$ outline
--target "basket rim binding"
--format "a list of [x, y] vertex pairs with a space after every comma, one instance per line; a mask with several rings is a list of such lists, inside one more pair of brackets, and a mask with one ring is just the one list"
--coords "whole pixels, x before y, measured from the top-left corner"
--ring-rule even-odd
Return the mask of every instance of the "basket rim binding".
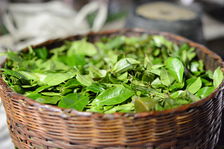
[[[73, 115], [92, 117], [101, 117], [106, 118], [125, 117], [134, 117], [136, 118], [150, 116], [159, 116], [166, 115], [172, 113], [184, 112], [200, 106], [209, 100], [216, 95], [219, 91], [220, 90], [224, 88], [224, 79], [222, 82], [208, 97], [201, 99], [198, 101], [171, 109], [160, 111], [138, 112], [140, 113], [116, 113], [108, 114], [92, 112], [85, 112], [78, 111], [74, 109], [67, 109], [58, 107], [53, 105], [43, 104], [24, 96], [21, 94], [14, 92], [6, 83], [0, 75], [0, 90], [2, 90], [4, 94], [6, 94], [14, 98], [19, 97], [18, 99], [24, 99], [23, 103], [24, 102], [28, 102], [27, 103], [36, 107], [38, 107], [38, 109], [46, 109], [50, 111], [58, 112], [63, 113], [63, 117], [69, 117]], [[116, 33], [126, 33], [130, 32], [135, 33], [144, 33], [153, 35], [161, 35], [178, 41], [187, 43], [191, 46], [194, 47], [208, 55], [217, 61], [221, 68], [224, 73], [224, 63], [220, 56], [219, 56], [215, 53], [204, 46], [198, 43], [196, 43], [183, 37], [173, 34], [172, 33], [155, 31], [141, 29], [139, 28], [135, 28], [133, 29], [119, 29], [104, 31], [96, 32], [92, 32], [85, 34], [71, 36], [64, 38], [60, 38], [49, 40], [46, 41], [36, 45], [32, 46], [33, 48], [43, 46], [47, 44], [50, 44], [54, 42], [63, 41], [67, 40], [73, 37], [86, 37], [96, 35], [106, 35]], [[26, 50], [29, 48], [25, 48], [21, 50]], [[5, 60], [1, 65], [4, 64]]]

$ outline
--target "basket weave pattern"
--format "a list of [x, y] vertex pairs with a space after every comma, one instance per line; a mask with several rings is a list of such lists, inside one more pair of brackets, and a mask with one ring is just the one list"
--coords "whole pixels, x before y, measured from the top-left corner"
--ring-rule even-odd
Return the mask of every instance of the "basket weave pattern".
[[[14, 92], [4, 82], [0, 77], [0, 95], [7, 114], [7, 119], [8, 125], [13, 142], [19, 149], [74, 149], [105, 148], [117, 148], [121, 149], [126, 148], [137, 149], [141, 148], [154, 149], [213, 149], [217, 142], [220, 132], [222, 111], [224, 103], [223, 101], [224, 85], [223, 83], [208, 97], [193, 104], [185, 105], [175, 109], [158, 112], [150, 112], [131, 114], [120, 113], [108, 114], [101, 114], [86, 112], [80, 112], [68, 109], [62, 109], [57, 107], [38, 103]], [[178, 36], [166, 33], [149, 32], [141, 30], [133, 29], [131, 30], [121, 30], [98, 33], [92, 33], [82, 36], [78, 35], [62, 39], [51, 40], [33, 47], [39, 47], [44, 46], [50, 49], [62, 45], [65, 40], [77, 40], [85, 37], [93, 42], [102, 37], [109, 37], [118, 35], [137, 36], [144, 34], [161, 34], [173, 41], [178, 43], [187, 42], [192, 46], [196, 47], [199, 58], [203, 60], [207, 69], [213, 70], [218, 66], [224, 67], [221, 58], [201, 45], [194, 43]]]

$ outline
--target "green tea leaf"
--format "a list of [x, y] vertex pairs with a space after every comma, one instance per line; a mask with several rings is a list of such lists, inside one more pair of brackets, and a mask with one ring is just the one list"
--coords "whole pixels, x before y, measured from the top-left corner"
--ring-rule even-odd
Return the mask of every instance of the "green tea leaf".
[[168, 73], [165, 69], [162, 69], [160, 73], [160, 75], [161, 83], [165, 85], [166, 86], [168, 86], [172, 83]]
[[68, 50], [67, 55], [69, 56], [78, 54], [76, 55], [83, 55], [92, 56], [97, 53], [96, 47], [91, 43], [90, 43], [85, 40], [81, 40], [73, 42], [71, 46]]
[[204, 98], [211, 94], [215, 89], [215, 87], [204, 87], [200, 89], [196, 94], [196, 96], [201, 97], [199, 98]]
[[128, 113], [133, 112], [134, 112], [135, 108], [133, 103], [128, 103], [126, 104], [115, 106], [112, 108], [104, 112], [105, 113], [111, 113], [120, 112], [125, 113], [130, 112]]
[[170, 97], [175, 99], [178, 98], [185, 96], [186, 96], [186, 92], [182, 90], [178, 90], [180, 91], [177, 91], [171, 94]]
[[184, 67], [182, 63], [178, 58], [171, 57], [169, 58], [165, 61], [165, 65], [169, 72], [175, 79], [181, 83], [182, 82], [183, 82]]
[[95, 98], [97, 99], [94, 99], [94, 103], [97, 105], [114, 105], [119, 104], [125, 101], [131, 97], [131, 96], [135, 94], [134, 93], [132, 90], [128, 89], [123, 86], [119, 85], [120, 86], [113, 87], [108, 89], [104, 91]]
[[69, 79], [70, 79], [75, 76], [75, 73], [72, 71], [64, 73], [33, 73], [24, 71], [20, 71], [21, 74], [25, 76], [28, 80], [32, 80], [38, 82], [39, 85], [45, 85], [54, 86], [59, 84]]
[[170, 91], [175, 91], [180, 89], [184, 89], [183, 88], [185, 84], [184, 82], [182, 83], [178, 82], [174, 82], [169, 88]]
[[60, 99], [61, 99], [60, 96], [55, 96], [51, 97], [47, 96], [40, 96], [42, 97], [38, 97], [37, 99], [34, 99], [38, 102], [46, 104], [57, 104]]
[[48, 71], [52, 72], [65, 71], [69, 71], [71, 68], [63, 63], [59, 61], [57, 60], [59, 59], [48, 59], [50, 60], [46, 60], [46, 61], [39, 64], [38, 65], [39, 70], [40, 68], [39, 72], [40, 70], [44, 71], [48, 72]]
[[[35, 95], [35, 94], [39, 94], [40, 96], [42, 95], [38, 93], [42, 91], [43, 91], [49, 88], [51, 86], [45, 85], [43, 86], [38, 87], [36, 90], [35, 90], [31, 92], [26, 92], [26, 95], [27, 97]], [[30, 97], [30, 98], [31, 98], [32, 97]], [[36, 98], [35, 97], [35, 99], [36, 99]]]
[[48, 56], [48, 50], [45, 48], [38, 48], [33, 51], [36, 53], [37, 57], [43, 60], [46, 60]]
[[207, 74], [208, 78], [213, 79], [213, 72], [211, 70], [207, 70], [209, 71], [206, 71], [206, 76]]
[[85, 57], [82, 55], [74, 54], [70, 54], [72, 55], [65, 56], [63, 57], [65, 62], [68, 66], [84, 66], [86, 64]]
[[88, 91], [90, 91], [95, 93], [99, 93], [105, 90], [103, 85], [102, 85], [98, 83], [93, 83], [85, 89]]
[[81, 85], [79, 81], [76, 80], [78, 79], [73, 78], [71, 79], [70, 79], [66, 82], [64, 82], [66, 83], [62, 85], [64, 89], [65, 88], [73, 88], [77, 87]]
[[35, 100], [41, 97], [42, 95], [38, 93], [32, 92], [26, 92], [25, 95], [27, 97]]
[[93, 78], [102, 78], [106, 76], [107, 72], [106, 70], [101, 70], [94, 66], [90, 66], [89, 68], [90, 74], [91, 74]]
[[159, 78], [156, 78], [151, 84], [151, 85], [153, 88], [157, 88], [164, 87], [164, 86]]
[[134, 98], [133, 96], [133, 99], [135, 107], [136, 112], [145, 112], [149, 111], [154, 110], [155, 106], [157, 103], [158, 102], [156, 102], [152, 99], [149, 97], [139, 97], [135, 96]]
[[8, 75], [13, 76], [19, 79], [27, 79], [26, 76], [25, 77], [22, 73], [15, 71], [7, 69], [1, 68], [1, 70], [2, 70], [4, 74]]
[[44, 84], [51, 85], [49, 86], [54, 86], [66, 81], [67, 80], [72, 78], [76, 75], [75, 74], [74, 72], [67, 72], [65, 73], [49, 73], [45, 74], [45, 78], [44, 76], [41, 75], [43, 74], [34, 74], [38, 76], [39, 76], [39, 81]]
[[16, 62], [22, 62], [22, 58], [19, 56], [17, 52], [12, 51], [8, 51], [6, 52], [0, 52], [0, 56], [7, 56], [7, 58]]
[[164, 38], [166, 37], [160, 36], [153, 36], [153, 41], [154, 39], [155, 46], [160, 47], [163, 45], [164, 45], [168, 48], [170, 49], [172, 46], [172, 42], [171, 42], [166, 39]]
[[195, 81], [187, 87], [187, 89], [190, 93], [194, 94], [201, 88], [202, 84], [201, 78], [199, 77], [195, 80], [197, 81]]
[[220, 67], [219, 67], [214, 71], [213, 78], [213, 84], [216, 89], [219, 85], [220, 85], [223, 80], [223, 73]]
[[83, 75], [77, 74], [76, 78], [82, 85], [86, 86], [90, 86], [93, 82], [93, 81], [89, 75]]
[[186, 80], [187, 86], [189, 86], [198, 79], [196, 78], [198, 77], [192, 77]]
[[121, 73], [133, 68], [133, 66], [139, 64], [140, 62], [132, 58], [124, 58], [120, 60], [114, 65], [114, 66], [112, 70], [114, 73]]
[[124, 81], [128, 79], [128, 73], [126, 72], [117, 77], [118, 80]]
[[60, 96], [61, 94], [62, 93], [54, 92], [41, 92], [42, 95], [49, 96]]
[[58, 105], [59, 107], [66, 108], [71, 108], [79, 111], [83, 111], [83, 110], [88, 103], [89, 102], [89, 98], [86, 96], [76, 93], [73, 93], [69, 94], [63, 97], [60, 101]]
[[110, 41], [106, 43], [107, 50], [108, 49], [112, 49], [117, 48], [122, 45], [125, 41], [125, 37], [123, 36], [119, 36], [114, 38], [109, 40]]

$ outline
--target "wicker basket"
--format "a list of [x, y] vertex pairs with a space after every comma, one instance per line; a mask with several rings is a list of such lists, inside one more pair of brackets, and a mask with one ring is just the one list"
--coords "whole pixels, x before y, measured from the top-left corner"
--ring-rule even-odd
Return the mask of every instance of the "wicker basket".
[[[85, 112], [80, 112], [69, 109], [64, 109], [53, 106], [38, 103], [12, 91], [0, 77], [0, 96], [3, 102], [7, 114], [7, 118], [8, 125], [13, 142], [19, 149], [77, 149], [82, 148], [86, 149], [93, 148], [128, 148], [137, 149], [141, 148], [154, 149], [213, 149], [217, 142], [220, 132], [222, 111], [224, 103], [223, 101], [224, 83], [221, 84], [209, 97], [194, 103], [170, 110], [158, 112], [150, 112], [131, 114], [120, 113], [108, 114], [104, 114]], [[76, 40], [87, 37], [92, 43], [102, 37], [110, 37], [118, 35], [135, 36], [139, 36], [143, 34], [160, 34], [177, 43], [186, 42], [197, 49], [198, 57], [204, 61], [207, 69], [213, 70], [218, 66], [224, 68], [221, 58], [203, 46], [200, 45], [178, 36], [167, 33], [154, 32], [137, 29], [125, 29], [95, 33], [90, 33], [86, 35], [78, 35], [62, 39], [50, 40], [33, 47], [39, 47], [44, 46], [51, 49], [61, 45], [67, 40]]]

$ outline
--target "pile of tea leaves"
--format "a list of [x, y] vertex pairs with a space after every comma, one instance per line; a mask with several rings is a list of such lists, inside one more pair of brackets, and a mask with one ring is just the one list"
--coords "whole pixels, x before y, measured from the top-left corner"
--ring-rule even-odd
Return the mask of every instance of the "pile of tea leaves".
[[88, 42], [88, 38], [76, 41], [66, 41], [62, 46], [49, 50], [44, 47], [34, 49], [30, 47], [27, 52], [15, 52], [9, 51], [2, 54], [7, 56], [8, 59], [1, 70], [3, 79], [14, 91], [41, 103], [54, 105], [64, 108], [69, 108], [81, 111], [87, 111], [103, 113], [108, 113], [121, 112], [130, 113], [150, 111], [160, 111], [170, 109], [197, 101], [211, 94], [219, 85], [223, 79], [223, 73], [219, 67], [213, 72], [209, 70], [206, 71], [203, 62], [197, 58], [195, 48], [191, 47], [187, 44], [179, 45], [166, 39], [162, 36], [154, 35], [143, 35], [140, 37], [132, 37], [118, 36], [110, 38], [105, 37], [94, 43]]

